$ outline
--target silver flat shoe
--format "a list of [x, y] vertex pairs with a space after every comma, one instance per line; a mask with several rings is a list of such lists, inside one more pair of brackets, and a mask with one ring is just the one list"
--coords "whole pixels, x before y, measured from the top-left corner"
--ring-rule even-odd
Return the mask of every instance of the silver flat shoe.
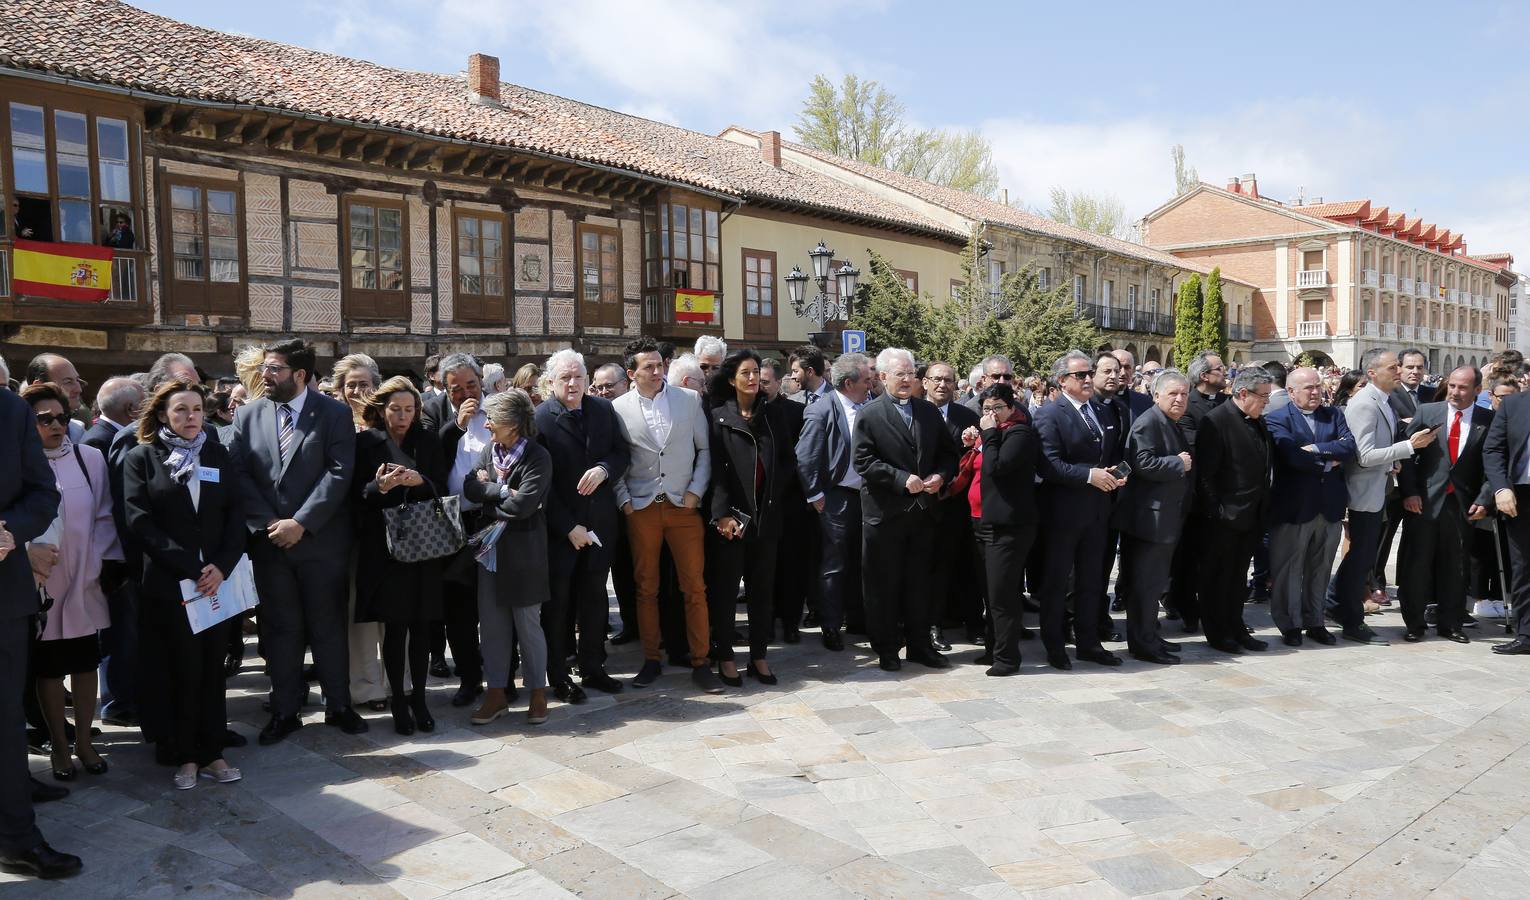
[[242, 772], [237, 768], [230, 766], [219, 772], [208, 769], [203, 769], [199, 771], [200, 777], [209, 779], [223, 784], [236, 782], [242, 779]]
[[189, 790], [195, 787], [197, 783], [197, 777], [193, 774], [183, 774], [178, 772], [173, 777], [174, 787], [178, 790]]

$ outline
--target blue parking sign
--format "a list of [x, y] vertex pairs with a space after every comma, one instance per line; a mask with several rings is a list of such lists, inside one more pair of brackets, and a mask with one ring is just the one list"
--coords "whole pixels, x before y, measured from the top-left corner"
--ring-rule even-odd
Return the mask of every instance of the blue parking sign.
[[866, 333], [862, 330], [844, 330], [842, 334], [842, 353], [863, 353], [866, 348]]

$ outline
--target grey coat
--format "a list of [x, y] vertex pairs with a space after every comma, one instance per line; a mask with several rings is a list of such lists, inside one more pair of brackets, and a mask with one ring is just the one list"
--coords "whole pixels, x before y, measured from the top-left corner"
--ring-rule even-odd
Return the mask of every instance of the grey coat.
[[1413, 446], [1406, 440], [1399, 440], [1389, 396], [1373, 384], [1368, 384], [1345, 405], [1345, 418], [1357, 448], [1356, 457], [1345, 464], [1345, 475], [1349, 496], [1349, 509], [1362, 512], [1378, 512], [1383, 509], [1393, 465], [1413, 457]]
[[[540, 606], [550, 599], [547, 533], [545, 506], [552, 482], [552, 462], [547, 450], [534, 440], [529, 440], [522, 456], [510, 471], [507, 481], [509, 495], [501, 499], [492, 459], [493, 444], [487, 446], [464, 482], [463, 495], [507, 524], [495, 547], [495, 583], [497, 599], [502, 605], [514, 608]], [[488, 472], [488, 481], [479, 480], [479, 472]]]
[[1191, 510], [1195, 481], [1178, 454], [1189, 450], [1188, 442], [1176, 424], [1154, 405], [1136, 419], [1129, 434], [1127, 459], [1134, 467], [1113, 511], [1112, 524], [1121, 531], [1142, 540], [1167, 544], [1178, 542], [1185, 521]]

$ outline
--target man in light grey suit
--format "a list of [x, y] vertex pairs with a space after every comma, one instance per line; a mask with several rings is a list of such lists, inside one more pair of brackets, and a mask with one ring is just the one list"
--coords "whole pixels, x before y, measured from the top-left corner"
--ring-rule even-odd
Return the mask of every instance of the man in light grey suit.
[[[613, 484], [616, 500], [627, 521], [634, 571], [638, 625], [645, 661], [632, 686], [647, 687], [663, 672], [659, 653], [661, 636], [658, 606], [661, 550], [668, 546], [684, 598], [686, 641], [694, 683], [708, 693], [722, 693], [722, 686], [708, 666], [710, 636], [704, 568], [704, 523], [699, 509], [710, 480], [709, 429], [700, 398], [694, 391], [665, 383], [663, 358], [655, 341], [643, 337], [626, 345], [626, 363], [633, 388], [612, 403], [629, 439], [630, 459], [626, 472]], [[671, 656], [680, 654], [679, 648], [670, 647]]]
[[1396, 352], [1377, 348], [1364, 353], [1360, 367], [1366, 374], [1369, 384], [1354, 395], [1345, 406], [1345, 419], [1356, 445], [1356, 456], [1345, 464], [1346, 485], [1349, 496], [1349, 549], [1329, 585], [1328, 606], [1336, 612], [1345, 640], [1371, 644], [1388, 643], [1365, 624], [1363, 602], [1366, 576], [1375, 564], [1382, 536], [1386, 495], [1394, 467], [1434, 439], [1436, 430], [1419, 431], [1406, 439], [1400, 439], [1399, 420], [1390, 405], [1390, 394], [1399, 381], [1400, 367]]
[[350, 707], [346, 583], [352, 530], [347, 508], [355, 455], [355, 431], [349, 407], [310, 388], [315, 371], [314, 348], [297, 338], [267, 346], [261, 372], [266, 396], [237, 411], [232, 451], [238, 472], [237, 488], [252, 537], [248, 546], [261, 603], [259, 617], [271, 691], [271, 719], [259, 735], [261, 745], [275, 744], [302, 725], [298, 717], [307, 688], [303, 673], [304, 645], [311, 646], [327, 705], [326, 722], [352, 734], [367, 731], [367, 723]]
[[869, 358], [856, 352], [839, 355], [831, 366], [829, 378], [834, 390], [808, 403], [796, 449], [798, 471], [806, 501], [819, 513], [823, 538], [820, 574], [822, 594], [819, 615], [824, 647], [834, 651], [844, 650], [841, 632], [847, 617], [863, 621], [861, 565], [862, 524], [860, 490], [863, 479], [853, 466], [853, 436], [856, 415], [869, 398], [873, 377]]

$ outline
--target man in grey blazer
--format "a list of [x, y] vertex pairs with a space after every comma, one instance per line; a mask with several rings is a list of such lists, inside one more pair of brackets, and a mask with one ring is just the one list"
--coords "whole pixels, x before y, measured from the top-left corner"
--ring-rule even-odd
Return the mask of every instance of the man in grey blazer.
[[821, 590], [819, 617], [824, 647], [836, 652], [844, 649], [841, 631], [849, 614], [859, 627], [862, 619], [861, 538], [861, 476], [853, 466], [853, 434], [855, 417], [869, 397], [873, 377], [869, 358], [856, 352], [839, 355], [830, 368], [829, 381], [834, 390], [808, 403], [796, 448], [798, 472], [806, 502], [819, 514], [822, 537], [820, 568]]
[[1369, 383], [1349, 400], [1345, 408], [1346, 421], [1357, 447], [1356, 457], [1344, 465], [1349, 501], [1348, 515], [1350, 547], [1329, 585], [1328, 606], [1336, 612], [1345, 639], [1361, 643], [1388, 644], [1365, 623], [1363, 606], [1366, 575], [1373, 569], [1381, 543], [1386, 496], [1393, 469], [1435, 438], [1435, 431], [1419, 431], [1402, 440], [1399, 420], [1390, 404], [1390, 394], [1399, 382], [1400, 366], [1396, 352], [1378, 348], [1365, 352], [1360, 367], [1366, 374]]
[[261, 601], [259, 616], [271, 687], [271, 718], [258, 737], [262, 745], [275, 744], [302, 725], [299, 716], [307, 689], [303, 671], [305, 641], [311, 647], [327, 706], [325, 721], [352, 734], [367, 731], [367, 723], [350, 707], [346, 583], [352, 534], [347, 507], [355, 457], [355, 431], [349, 407], [310, 388], [315, 372], [315, 350], [299, 338], [268, 345], [261, 371], [266, 396], [238, 410], [232, 451], [239, 477], [237, 486], [251, 536], [248, 548]]
[[[684, 599], [685, 633], [693, 681], [707, 693], [722, 693], [722, 686], [708, 665], [710, 637], [704, 569], [705, 524], [699, 507], [710, 480], [709, 429], [700, 398], [693, 390], [665, 384], [663, 359], [655, 340], [644, 337], [627, 344], [625, 363], [634, 388], [612, 402], [616, 415], [625, 427], [631, 450], [627, 470], [612, 484], [618, 506], [626, 518], [634, 568], [638, 625], [645, 661], [632, 686], [647, 687], [663, 672], [659, 654], [661, 637], [658, 604], [661, 550], [668, 546]], [[670, 647], [671, 656], [679, 656], [680, 648]]]

